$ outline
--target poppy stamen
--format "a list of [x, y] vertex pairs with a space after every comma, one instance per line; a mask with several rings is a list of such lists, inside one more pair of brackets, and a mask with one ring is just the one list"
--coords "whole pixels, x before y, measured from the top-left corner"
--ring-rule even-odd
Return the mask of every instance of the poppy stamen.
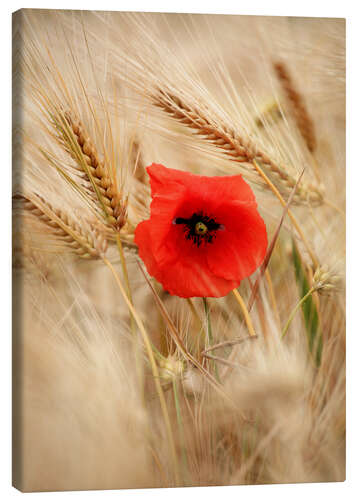
[[205, 235], [208, 230], [207, 226], [202, 222], [197, 222], [195, 226], [195, 233], [198, 235]]
[[201, 211], [197, 213], [193, 213], [191, 217], [189, 218], [176, 217], [172, 222], [178, 225], [185, 225], [184, 230], [186, 239], [192, 240], [199, 248], [203, 241], [207, 243], [212, 243], [216, 235], [216, 230], [223, 230], [225, 227], [218, 223], [212, 218], [208, 216], [203, 214]]

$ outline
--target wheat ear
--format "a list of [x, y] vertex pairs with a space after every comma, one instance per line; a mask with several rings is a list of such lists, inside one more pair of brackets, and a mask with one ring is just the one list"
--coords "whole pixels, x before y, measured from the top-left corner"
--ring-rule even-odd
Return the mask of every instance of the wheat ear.
[[306, 144], [310, 152], [313, 153], [316, 148], [316, 141], [315, 128], [312, 119], [307, 110], [302, 96], [294, 85], [293, 81], [285, 64], [281, 62], [276, 62], [273, 66], [286, 97], [291, 106], [291, 109], [298, 129]]
[[[51, 234], [65, 244], [71, 252], [84, 259], [97, 258], [105, 254], [107, 247], [107, 241], [98, 230], [88, 223], [85, 225], [81, 225], [74, 221], [65, 211], [55, 208], [40, 196], [36, 195], [32, 198], [21, 195], [15, 195], [14, 199], [22, 202], [23, 208], [34, 216], [43, 223], [51, 230]], [[89, 230], [84, 230], [86, 225]]]
[[[199, 110], [195, 107], [185, 103], [182, 99], [171, 92], [166, 94], [160, 90], [151, 96], [153, 103], [167, 114], [177, 121], [191, 129], [204, 140], [208, 141], [219, 149], [226, 156], [232, 160], [241, 163], [248, 163], [253, 165], [253, 161], [257, 161], [264, 169], [269, 177], [270, 174], [282, 185], [290, 190], [293, 189], [296, 183], [296, 179], [274, 161], [264, 152], [256, 147], [254, 142], [242, 137], [231, 127], [223, 123], [219, 125], [209, 118], [209, 113], [205, 114], [205, 107], [201, 105]], [[301, 202], [309, 202], [317, 205], [321, 204], [323, 200], [323, 196], [318, 187], [313, 184], [302, 184], [295, 193], [295, 197]]]
[[94, 144], [85, 128], [84, 124], [71, 112], [67, 111], [58, 115], [58, 120], [53, 120], [63, 146], [76, 162], [79, 169], [84, 172], [87, 179], [90, 183], [92, 198], [96, 199], [100, 204], [106, 221], [117, 233], [125, 225], [127, 217], [127, 200], [123, 200], [122, 196], [118, 189], [115, 178], [113, 179], [109, 169], [101, 159]]

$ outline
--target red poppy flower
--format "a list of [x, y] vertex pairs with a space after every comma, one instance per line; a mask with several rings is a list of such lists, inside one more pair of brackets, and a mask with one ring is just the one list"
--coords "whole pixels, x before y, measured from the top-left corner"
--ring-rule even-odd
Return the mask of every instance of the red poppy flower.
[[267, 248], [267, 237], [265, 224], [258, 212], [254, 193], [241, 175], [217, 177], [206, 177], [167, 168], [158, 164], [152, 164], [147, 170], [150, 177], [152, 197], [150, 218], [136, 226], [135, 241], [139, 249], [139, 255], [144, 262], [150, 275], [156, 278], [170, 294], [182, 297], [222, 297], [238, 286], [241, 280], [251, 274], [262, 264]]

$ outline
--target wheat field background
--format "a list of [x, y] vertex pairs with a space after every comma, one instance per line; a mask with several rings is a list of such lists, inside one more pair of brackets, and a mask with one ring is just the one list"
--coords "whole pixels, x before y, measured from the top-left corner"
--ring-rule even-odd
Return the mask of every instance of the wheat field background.
[[[345, 21], [340, 19], [32, 10], [21, 10], [13, 15], [13, 126], [13, 376], [14, 386], [13, 437], [14, 485], [24, 491], [41, 491], [341, 481], [345, 480]], [[149, 217], [150, 187], [145, 167], [154, 162], [200, 175], [232, 175], [240, 172], [253, 189], [268, 231], [269, 251], [264, 266], [223, 299], [207, 298], [208, 312], [200, 298], [184, 299], [170, 295], [146, 273], [133, 239], [136, 225]]]

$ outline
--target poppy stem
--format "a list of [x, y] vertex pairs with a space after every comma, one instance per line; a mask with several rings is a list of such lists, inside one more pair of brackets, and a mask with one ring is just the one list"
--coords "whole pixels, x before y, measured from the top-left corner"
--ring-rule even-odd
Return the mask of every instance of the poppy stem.
[[[212, 346], [213, 344], [213, 339], [210, 315], [207, 299], [206, 297], [202, 297], [203, 301], [204, 307], [207, 323], [207, 332], [208, 346]], [[214, 360], [212, 360], [212, 365], [214, 369], [215, 375], [218, 382], [220, 382], [218, 370], [217, 366]]]

